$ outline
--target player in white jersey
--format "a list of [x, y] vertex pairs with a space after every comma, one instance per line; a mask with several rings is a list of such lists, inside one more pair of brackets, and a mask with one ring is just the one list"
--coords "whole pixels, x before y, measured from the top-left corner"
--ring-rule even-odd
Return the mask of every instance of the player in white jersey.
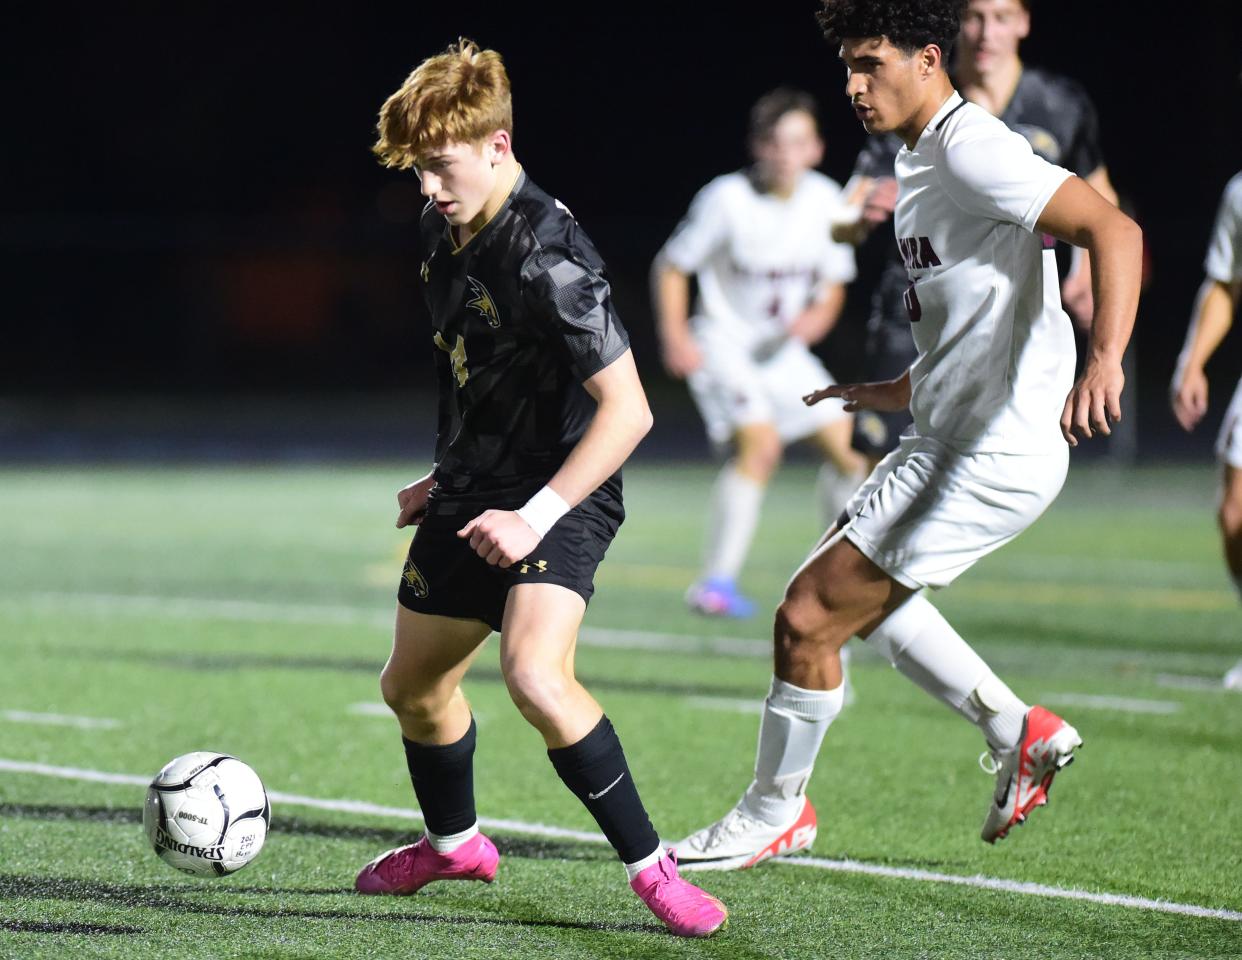
[[[1070, 444], [1108, 428], [1120, 414], [1121, 360], [1137, 310], [1142, 240], [1137, 226], [1080, 179], [1036, 156], [1022, 137], [954, 91], [943, 61], [959, 28], [960, 0], [824, 0], [820, 23], [848, 68], [847, 94], [868, 133], [894, 131], [904, 144], [897, 158], [896, 231], [909, 279], [906, 302], [919, 353], [911, 369], [892, 381], [829, 387], [807, 398], [843, 397], [847, 410], [912, 408], [914, 428], [856, 492], [841, 519], [793, 577], [775, 617], [775, 673], [761, 722], [754, 780], [729, 815], [676, 845], [681, 863], [721, 868], [749, 866], [773, 855], [811, 845], [817, 821], [805, 791], [823, 735], [842, 706], [839, 650], [853, 634], [865, 638], [917, 685], [981, 729], [997, 779], [981, 834], [992, 843], [1046, 802], [1052, 779], [1082, 742], [1076, 730], [1046, 709], [1024, 703], [953, 629], [920, 591], [947, 585], [979, 559], [1019, 534], [1049, 506], [1064, 481]], [[1084, 373], [1073, 383], [1074, 351], [1070, 320], [1061, 308], [1051, 235], [1088, 248], [1095, 270], [1094, 319]], [[910, 765], [926, 774], [925, 758]]]
[[[1205, 278], [1201, 286], [1172, 383], [1172, 405], [1176, 418], [1185, 430], [1192, 431], [1206, 413], [1208, 404], [1208, 381], [1203, 368], [1226, 335], [1242, 297], [1242, 172], [1230, 179], [1221, 200], [1205, 264]], [[1237, 589], [1242, 593], [1242, 382], [1238, 383], [1228, 408], [1217, 440], [1216, 453], [1223, 466], [1218, 515], [1226, 562]], [[1225, 675], [1225, 687], [1242, 691], [1242, 660]]]
[[[840, 205], [841, 186], [815, 170], [825, 151], [817, 130], [815, 100], [800, 91], [779, 89], [762, 97], [752, 109], [750, 138], [754, 167], [715, 178], [698, 193], [686, 215], [653, 264], [653, 293], [665, 365], [672, 376], [687, 379], [714, 446], [733, 446], [733, 456], [717, 478], [709, 508], [709, 525], [702, 575], [686, 594], [691, 608], [708, 615], [749, 616], [755, 607], [735, 585], [757, 525], [763, 494], [787, 443], [811, 437], [825, 456], [817, 489], [827, 519], [835, 517], [865, 474], [865, 460], [851, 448], [852, 419], [838, 400], [814, 409], [801, 404], [800, 396], [832, 379], [808, 347], [823, 338], [835, 323], [844, 300], [844, 285], [856, 276], [852, 247], [831, 241], [828, 228]], [[697, 277], [698, 301], [690, 316], [690, 276]]]

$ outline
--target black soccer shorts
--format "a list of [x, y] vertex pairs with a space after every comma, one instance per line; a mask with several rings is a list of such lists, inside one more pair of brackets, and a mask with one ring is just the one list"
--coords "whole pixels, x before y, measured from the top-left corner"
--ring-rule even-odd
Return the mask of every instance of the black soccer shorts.
[[522, 583], [551, 583], [569, 588], [589, 602], [594, 590], [594, 575], [625, 515], [618, 502], [594, 494], [559, 519], [530, 555], [507, 568], [490, 565], [456, 534], [472, 518], [470, 514], [428, 517], [421, 523], [411, 543], [398, 590], [399, 604], [417, 613], [483, 621], [499, 632], [509, 588]]

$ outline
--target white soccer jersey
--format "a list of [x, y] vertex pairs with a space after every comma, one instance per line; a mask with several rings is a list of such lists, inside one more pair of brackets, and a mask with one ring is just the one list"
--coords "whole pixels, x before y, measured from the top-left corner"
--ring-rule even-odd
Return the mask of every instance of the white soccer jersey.
[[660, 253], [669, 264], [688, 274], [697, 274], [699, 297], [694, 323], [697, 336], [726, 341], [741, 350], [753, 350], [780, 337], [789, 321], [818, 297], [824, 285], [851, 282], [856, 274], [853, 248], [830, 239], [830, 226], [842, 202], [840, 185], [814, 170], [804, 173], [792, 197], [784, 199], [758, 191], [745, 171], [716, 177], [695, 196], [689, 211]]
[[931, 120], [912, 150], [903, 146], [894, 163], [899, 189], [893, 224], [910, 281], [905, 298], [919, 355], [911, 369], [911, 408], [916, 432], [961, 451], [1021, 454], [1045, 453], [1066, 446], [1058, 423], [1074, 377], [1075, 347], [1071, 323], [1061, 307], [1053, 245], [1032, 231], [1046, 204], [1070, 173], [1036, 156], [1026, 140], [982, 109], [954, 93]]
[[1213, 280], [1228, 284], [1242, 281], [1242, 173], [1238, 173], [1229, 181], [1222, 196], [1204, 266], [1206, 275]]

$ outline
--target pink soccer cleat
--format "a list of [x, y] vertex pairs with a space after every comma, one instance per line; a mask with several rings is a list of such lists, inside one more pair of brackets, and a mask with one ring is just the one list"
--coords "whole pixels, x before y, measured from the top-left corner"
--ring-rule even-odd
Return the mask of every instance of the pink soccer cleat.
[[440, 880], [479, 880], [490, 884], [496, 875], [499, 855], [492, 841], [481, 833], [450, 853], [439, 853], [432, 848], [425, 837], [416, 843], [388, 851], [366, 865], [357, 876], [355, 886], [360, 894], [412, 895], [430, 882]]
[[993, 756], [993, 771], [997, 777], [997, 785], [981, 834], [983, 840], [990, 843], [1005, 838], [1012, 827], [1024, 823], [1032, 811], [1047, 804], [1053, 779], [1057, 772], [1072, 762], [1074, 750], [1083, 744], [1077, 731], [1060, 717], [1040, 706], [1032, 706], [1024, 719], [1021, 738], [1017, 746], [1003, 755]]
[[661, 920], [674, 935], [685, 937], [708, 937], [727, 924], [728, 911], [721, 901], [678, 876], [675, 855], [671, 850], [655, 864], [643, 870], [631, 882], [631, 887], [657, 918]]

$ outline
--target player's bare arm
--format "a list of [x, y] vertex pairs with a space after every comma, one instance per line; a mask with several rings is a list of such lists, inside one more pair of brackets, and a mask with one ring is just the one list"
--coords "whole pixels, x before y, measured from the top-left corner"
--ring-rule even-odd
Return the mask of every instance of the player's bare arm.
[[1071, 176], [1060, 186], [1045, 207], [1037, 223], [1037, 229], [1086, 250], [1094, 263], [1093, 278], [1094, 311], [1085, 369], [1067, 398], [1061, 420], [1062, 432], [1068, 444], [1077, 446], [1077, 437], [1090, 438], [1096, 433], [1110, 434], [1109, 422], [1121, 419], [1120, 396], [1124, 383], [1121, 361], [1133, 327], [1138, 302], [1142, 265], [1142, 235], [1139, 226], [1080, 178]]
[[403, 528], [409, 525], [418, 525], [424, 515], [429, 494], [434, 484], [434, 466], [432, 471], [398, 491], [397, 496], [399, 511], [396, 523], [396, 528]]
[[651, 279], [653, 298], [664, 366], [669, 374], [682, 380], [702, 364], [701, 354], [692, 336], [689, 321], [690, 283], [689, 276], [662, 258], [658, 258], [653, 265]]
[[1194, 429], [1206, 413], [1208, 406], [1208, 382], [1205, 371], [1206, 364], [1231, 328], [1233, 315], [1242, 298], [1242, 283], [1230, 284], [1207, 278], [1200, 287], [1183, 349], [1179, 357], [1171, 385], [1171, 405], [1178, 423], [1188, 432]]
[[[1089, 326], [1094, 310], [1092, 287], [1092, 275], [1090, 255], [1080, 248], [1076, 248], [1076, 257], [1068, 275], [1064, 279], [1061, 290], [1063, 305], [1080, 327], [1085, 329]], [[1113, 206], [1119, 206], [1119, 198], [1112, 184], [1106, 167], [1101, 166], [1085, 177], [1086, 182]]]
[[825, 399], [838, 398], [844, 401], [844, 409], [848, 412], [867, 410], [882, 412], [895, 412], [909, 408], [911, 392], [910, 375], [908, 369], [903, 375], [892, 380], [847, 384], [835, 384], [807, 395], [802, 399], [809, 407]]
[[[631, 351], [627, 350], [583, 384], [598, 405], [588, 428], [546, 486], [568, 509], [578, 504], [620, 468], [652, 426], [653, 418], [637, 373]], [[471, 547], [490, 564], [507, 567], [527, 556], [535, 549], [544, 534], [533, 527], [520, 511], [489, 510], [470, 521], [457, 535], [469, 539]]]

